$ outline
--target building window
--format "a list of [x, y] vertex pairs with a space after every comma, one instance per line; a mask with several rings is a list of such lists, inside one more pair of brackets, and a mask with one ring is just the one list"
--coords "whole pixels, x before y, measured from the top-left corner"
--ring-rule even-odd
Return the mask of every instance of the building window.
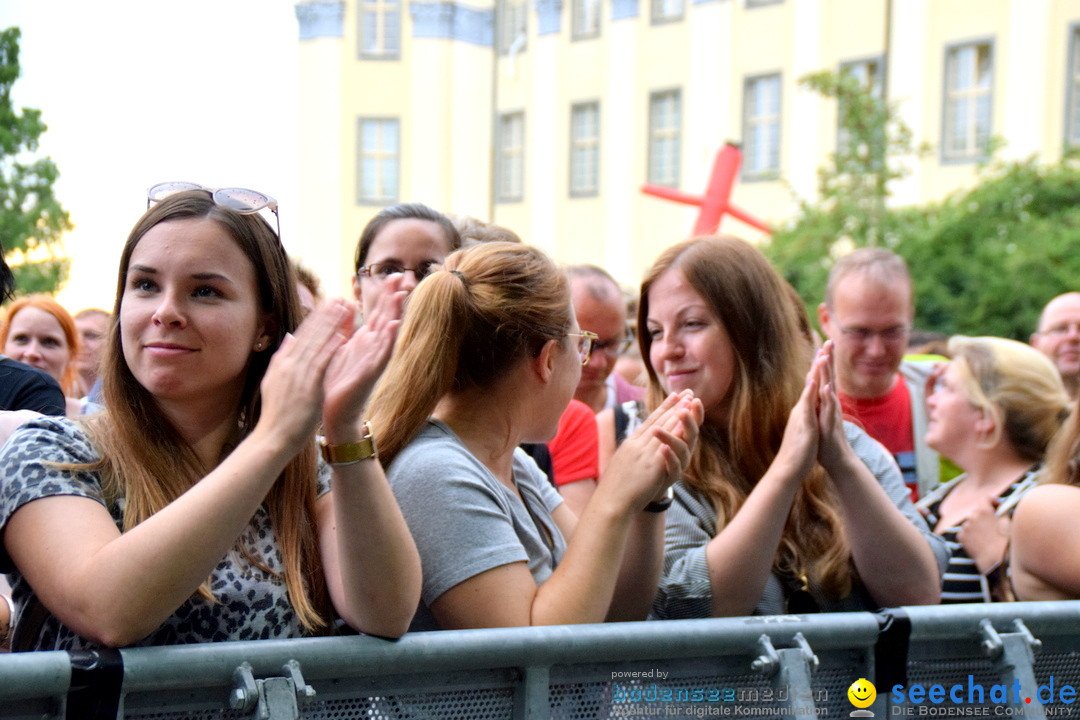
[[991, 135], [992, 47], [989, 42], [955, 46], [947, 49], [945, 68], [943, 133], [942, 138], [942, 158], [947, 161], [970, 161], [979, 159], [985, 154]]
[[360, 59], [396, 59], [400, 58], [401, 36], [401, 5], [399, 0], [362, 0], [359, 13], [360, 23]]
[[653, 92], [650, 96], [648, 179], [650, 183], [663, 186], [678, 187], [680, 171], [681, 96], [679, 90]]
[[498, 0], [498, 47], [501, 54], [517, 53], [524, 50], [527, 36], [527, 10], [528, 6], [526, 0]]
[[1065, 145], [1075, 147], [1080, 145], [1080, 26], [1073, 28], [1071, 32], [1069, 63], [1067, 74], [1068, 91]]
[[[871, 96], [879, 100], [883, 100], [883, 69], [884, 61], [880, 58], [847, 62], [840, 65], [840, 74], [849, 75], [856, 79], [864, 90], [869, 91]], [[849, 142], [847, 132], [843, 125], [843, 119], [846, 113], [845, 99], [841, 97], [838, 104], [837, 149], [844, 149]]]
[[600, 20], [602, 5], [602, 0], [572, 0], [572, 39], [576, 40], [596, 38], [600, 35]]
[[499, 119], [498, 131], [497, 176], [497, 199], [501, 202], [521, 201], [524, 196], [524, 112], [502, 114]]
[[599, 105], [596, 101], [572, 105], [571, 109], [570, 148], [570, 195], [574, 197], [595, 196], [599, 190]]
[[780, 140], [781, 108], [780, 95], [780, 74], [770, 74], [746, 79], [744, 89], [744, 118], [743, 122], [744, 154], [743, 179], [772, 179], [778, 177], [780, 161]]
[[651, 0], [651, 19], [653, 23], [660, 23], [676, 21], [682, 19], [684, 12], [684, 0]]
[[395, 118], [361, 118], [358, 124], [359, 144], [358, 183], [358, 203], [366, 205], [384, 205], [396, 202], [398, 197], [399, 175], [399, 121]]

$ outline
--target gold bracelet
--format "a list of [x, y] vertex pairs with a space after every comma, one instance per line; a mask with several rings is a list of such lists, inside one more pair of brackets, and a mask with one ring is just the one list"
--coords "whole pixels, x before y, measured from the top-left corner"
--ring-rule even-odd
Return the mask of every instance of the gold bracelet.
[[325, 438], [321, 439], [320, 446], [322, 456], [329, 465], [352, 465], [368, 459], [377, 458], [377, 451], [369, 424], [366, 420], [363, 424], [364, 430], [364, 436], [360, 441], [333, 445], [326, 442]]

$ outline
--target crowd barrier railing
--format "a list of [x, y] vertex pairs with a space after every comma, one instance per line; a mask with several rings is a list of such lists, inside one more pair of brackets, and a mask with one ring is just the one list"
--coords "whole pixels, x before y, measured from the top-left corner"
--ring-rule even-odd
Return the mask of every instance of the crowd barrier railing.
[[[1080, 714], [1080, 601], [898, 608], [877, 613], [848, 613], [416, 633], [392, 642], [370, 637], [340, 637], [126, 649], [93, 653], [42, 652], [0, 655], [0, 718], [227, 719], [350, 719], [584, 720], [631, 717], [830, 718], [1045, 717]], [[857, 679], [873, 685], [875, 698], [848, 694]]]

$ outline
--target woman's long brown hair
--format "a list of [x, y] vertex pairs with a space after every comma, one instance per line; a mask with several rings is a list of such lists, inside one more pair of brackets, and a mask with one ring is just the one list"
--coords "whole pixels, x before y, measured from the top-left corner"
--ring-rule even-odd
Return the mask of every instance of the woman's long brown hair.
[[[88, 469], [101, 473], [106, 496], [112, 501], [125, 498], [123, 529], [128, 530], [166, 507], [214, 468], [202, 466], [194, 451], [162, 412], [151, 394], [136, 380], [124, 358], [119, 320], [114, 324], [105, 349], [102, 372], [105, 410], [84, 422], [102, 459]], [[271, 226], [257, 215], [242, 215], [217, 205], [207, 191], [197, 190], [174, 194], [151, 207], [135, 225], [122, 252], [113, 317], [120, 318], [131, 254], [145, 233], [164, 221], [207, 218], [223, 226], [254, 266], [261, 310], [269, 315], [270, 349], [251, 354], [237, 416], [237, 430], [233, 441], [224, 447], [221, 460], [252, 430], [260, 417], [261, 401], [259, 387], [270, 360], [285, 334], [299, 325], [301, 310], [287, 256]], [[289, 463], [263, 502], [281, 550], [286, 588], [300, 623], [311, 633], [329, 628], [330, 606], [318, 543], [315, 515], [317, 465], [313, 438]], [[237, 548], [256, 565], [268, 569], [258, 557], [259, 548], [248, 548], [240, 538]], [[212, 600], [207, 582], [197, 592]]]
[[[776, 457], [790, 413], [802, 391], [811, 356], [810, 341], [800, 332], [797, 311], [785, 282], [759, 251], [737, 237], [698, 237], [670, 247], [657, 259], [641, 286], [638, 323], [641, 353], [649, 378], [648, 402], [656, 408], [665, 394], [649, 355], [651, 339], [647, 329], [650, 287], [667, 271], [679, 272], [698, 293], [725, 328], [731, 342], [736, 365], [729, 394], [730, 411], [724, 424], [706, 422], [684, 481], [711, 499], [717, 510], [718, 532], [732, 519]], [[789, 576], [806, 574], [829, 598], [840, 599], [850, 592], [854, 573], [849, 542], [838, 511], [835, 491], [824, 470], [818, 464], [797, 490], [774, 561], [774, 569]]]

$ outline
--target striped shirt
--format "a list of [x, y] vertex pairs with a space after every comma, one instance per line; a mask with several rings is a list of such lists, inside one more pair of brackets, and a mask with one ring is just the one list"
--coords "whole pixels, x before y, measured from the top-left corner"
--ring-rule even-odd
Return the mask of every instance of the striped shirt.
[[[963, 522], [944, 529], [939, 533], [947, 542], [952, 554], [944, 575], [941, 599], [941, 604], [992, 602], [991, 591], [985, 576], [980, 573], [974, 562], [957, 538]], [[999, 494], [999, 514], [1006, 513], [1011, 515], [1016, 503], [1025, 492], [1035, 485], [1036, 470], [1030, 470]], [[927, 512], [927, 521], [932, 529], [940, 521], [940, 505], [950, 492], [965, 476], [961, 475], [935, 491], [924, 499]]]

